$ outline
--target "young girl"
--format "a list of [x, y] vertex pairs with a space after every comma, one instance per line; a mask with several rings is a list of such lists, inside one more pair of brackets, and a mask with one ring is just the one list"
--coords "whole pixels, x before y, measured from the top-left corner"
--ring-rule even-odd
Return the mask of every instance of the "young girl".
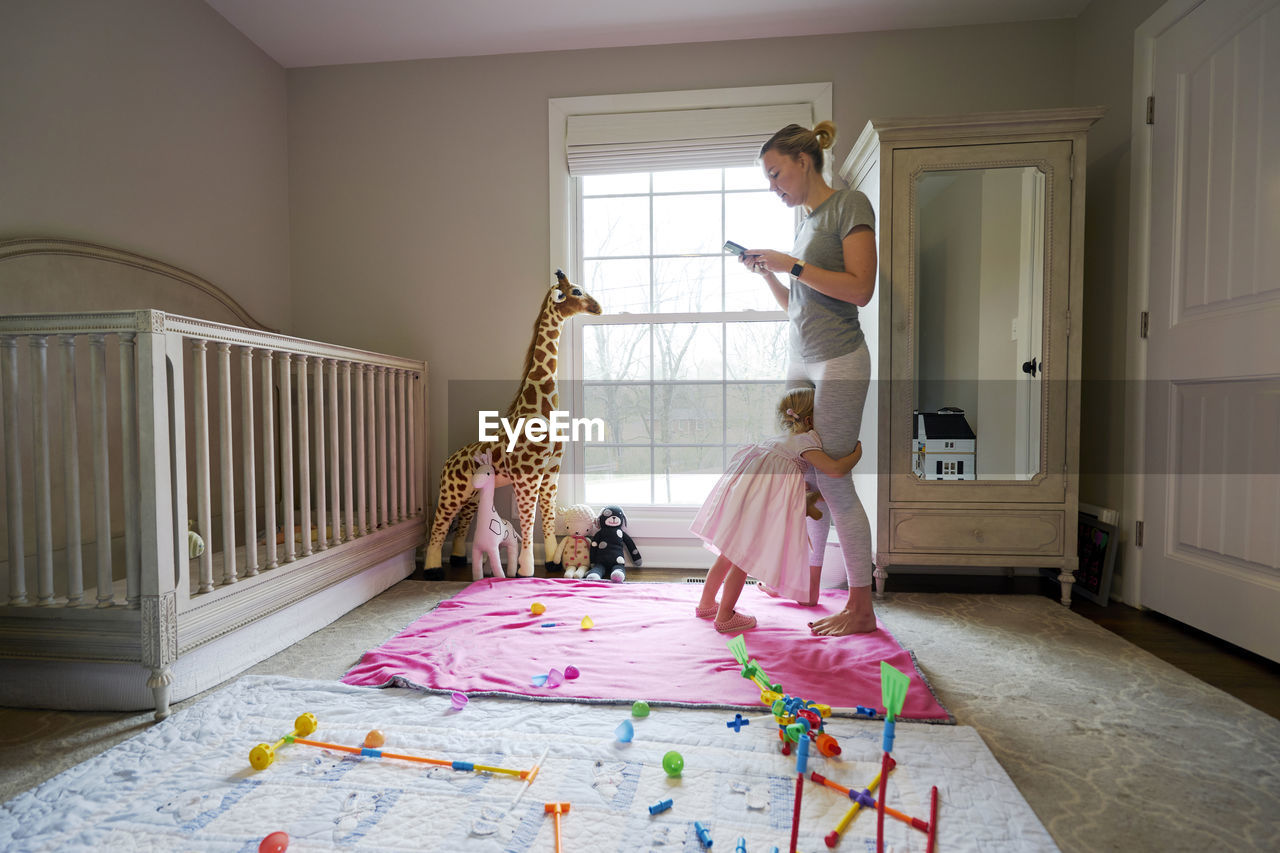
[[[813, 428], [814, 389], [805, 387], [787, 391], [777, 407], [785, 433], [739, 451], [702, 506], [690, 527], [718, 557], [708, 573], [696, 614], [699, 618], [715, 618], [715, 628], [722, 633], [738, 633], [756, 626], [756, 618], [733, 609], [748, 575], [770, 585], [773, 593], [801, 600], [810, 599], [809, 544], [805, 526], [806, 510], [804, 471], [810, 464], [830, 477], [847, 477], [862, 455], [860, 442], [846, 457], [835, 459], [824, 452]], [[715, 597], [723, 585], [723, 594], [718, 605]]]

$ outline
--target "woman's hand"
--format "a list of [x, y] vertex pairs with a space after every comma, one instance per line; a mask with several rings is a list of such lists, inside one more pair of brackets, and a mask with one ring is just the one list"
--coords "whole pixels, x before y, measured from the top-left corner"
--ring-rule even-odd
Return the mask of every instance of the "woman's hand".
[[747, 250], [742, 256], [742, 263], [752, 271], [761, 274], [768, 272], [773, 273], [789, 273], [798, 259], [785, 253], [773, 250]]

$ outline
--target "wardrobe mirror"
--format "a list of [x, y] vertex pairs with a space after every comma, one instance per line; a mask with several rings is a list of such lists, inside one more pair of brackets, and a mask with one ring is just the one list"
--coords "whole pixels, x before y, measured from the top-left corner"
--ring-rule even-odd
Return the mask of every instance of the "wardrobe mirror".
[[1035, 166], [922, 171], [915, 181], [915, 279], [913, 363], [915, 367], [912, 470], [919, 479], [931, 481], [1030, 481], [1041, 469], [1042, 349], [1045, 233], [1044, 173]]

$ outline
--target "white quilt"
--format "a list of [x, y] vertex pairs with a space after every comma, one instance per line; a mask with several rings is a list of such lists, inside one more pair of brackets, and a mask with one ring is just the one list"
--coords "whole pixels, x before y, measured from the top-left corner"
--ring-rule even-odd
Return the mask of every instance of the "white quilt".
[[[749, 853], [788, 849], [796, 779], [794, 758], [780, 755], [776, 725], [762, 707], [738, 733], [726, 725], [734, 714], [720, 711], [655, 709], [648, 718], [633, 718], [622, 708], [478, 698], [456, 713], [445, 696], [285, 678], [248, 676], [145, 732], [11, 800], [0, 809], [0, 848], [9, 851], [257, 851], [264, 836], [282, 830], [290, 835], [288, 851], [554, 851], [553, 821], [543, 804], [564, 801], [571, 808], [561, 819], [564, 852], [702, 850], [694, 821], [706, 827], [717, 851], [732, 853], [741, 837]], [[1009, 778], [971, 727], [898, 724], [888, 805], [927, 821], [931, 785], [939, 788], [938, 851], [1051, 851], [1057, 848]], [[319, 718], [313, 740], [358, 747], [372, 728], [385, 733], [385, 751], [527, 770], [547, 751], [539, 774], [523, 793], [520, 779], [289, 744], [278, 748], [273, 765], [257, 772], [247, 762], [251, 747], [290, 734], [296, 717], [306, 711]], [[827, 722], [844, 753], [834, 760], [811, 755], [808, 767], [848, 787], [865, 787], [879, 770], [881, 723], [837, 718]], [[818, 852], [851, 803], [835, 790], [804, 782], [798, 850]], [[846, 831], [836, 850], [875, 851], [875, 814], [864, 810]], [[925, 834], [886, 817], [886, 851], [924, 851]], [[684, 756], [682, 776], [670, 779], [660, 763], [670, 749]], [[615, 728], [625, 719], [635, 726], [632, 743], [616, 741]], [[651, 816], [649, 806], [669, 798], [671, 809]]]

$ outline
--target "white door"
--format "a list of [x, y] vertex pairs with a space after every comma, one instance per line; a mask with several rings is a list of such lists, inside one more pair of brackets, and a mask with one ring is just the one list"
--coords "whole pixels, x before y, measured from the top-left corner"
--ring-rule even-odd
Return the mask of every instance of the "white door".
[[1146, 391], [1145, 530], [1141, 579], [1141, 604], [1272, 659], [1280, 660], [1280, 131], [1280, 0], [1205, 0], [1156, 39], [1153, 54], [1154, 118], [1151, 142], [1148, 381]]

